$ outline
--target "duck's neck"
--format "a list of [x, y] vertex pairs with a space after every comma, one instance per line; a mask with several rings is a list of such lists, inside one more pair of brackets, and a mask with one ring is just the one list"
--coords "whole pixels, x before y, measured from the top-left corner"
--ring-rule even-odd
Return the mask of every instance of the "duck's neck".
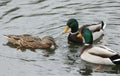
[[74, 32], [70, 32], [70, 34], [76, 34], [80, 31], [75, 31], [77, 32], [72, 33]]
[[73, 27], [75, 28], [71, 28], [71, 33], [75, 33], [78, 32], [78, 27]]
[[80, 57], [81, 55], [86, 49], [90, 49], [92, 46], [92, 44], [84, 44], [84, 45], [81, 50]]

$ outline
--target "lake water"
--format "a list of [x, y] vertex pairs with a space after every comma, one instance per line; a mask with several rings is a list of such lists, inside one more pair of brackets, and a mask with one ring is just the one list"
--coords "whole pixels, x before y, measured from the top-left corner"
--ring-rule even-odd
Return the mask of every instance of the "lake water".
[[[72, 18], [76, 18], [79, 22], [80, 25], [85, 24], [87, 24], [96, 23], [102, 20], [106, 22], [107, 26], [105, 30], [105, 35], [104, 37], [105, 43], [100, 43], [104, 45], [105, 45], [118, 52], [120, 52], [120, 4], [120, 0], [0, 0], [0, 53], [0, 76], [120, 76], [120, 67], [116, 66], [102, 66], [101, 70], [97, 72], [91, 71], [98, 65], [91, 64], [83, 61], [78, 57], [77, 56], [80, 52], [81, 47], [77, 45], [70, 45], [67, 43], [67, 39], [68, 33], [63, 35], [62, 36], [62, 32], [65, 26], [68, 19]], [[31, 35], [42, 37], [46, 35], [50, 35], [54, 37], [58, 46], [59, 47], [55, 50], [49, 50], [37, 49], [34, 51], [32, 51], [28, 49], [25, 51], [18, 50], [15, 48], [4, 45], [8, 42], [7, 41], [3, 35], [6, 34], [33, 34]]]

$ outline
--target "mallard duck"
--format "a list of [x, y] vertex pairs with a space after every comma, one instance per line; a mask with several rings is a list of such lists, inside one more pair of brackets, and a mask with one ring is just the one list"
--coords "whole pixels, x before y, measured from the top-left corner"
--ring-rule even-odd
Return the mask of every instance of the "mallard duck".
[[53, 37], [49, 36], [46, 36], [42, 38], [31, 36], [33, 35], [28, 34], [24, 34], [22, 35], [4, 35], [8, 40], [8, 42], [14, 45], [15, 45], [19, 46], [16, 48], [22, 48], [20, 47], [29, 48], [35, 49], [40, 48], [46, 49], [44, 48], [49, 48], [53, 45], [56, 46], [56, 44]]
[[79, 25], [77, 20], [75, 19], [69, 19], [67, 23], [67, 25], [64, 30], [63, 33], [64, 35], [67, 31], [68, 33], [69, 28], [71, 28], [71, 32], [69, 33], [68, 40], [69, 42], [82, 44], [83, 43], [84, 43], [81, 35], [77, 33], [81, 32], [81, 31], [84, 27], [89, 28], [89, 29], [92, 33], [93, 35], [93, 39], [94, 41], [98, 39], [103, 35], [103, 31], [106, 25], [103, 21], [99, 22], [101, 23], [95, 24], [84, 25], [79, 28], [79, 26], [77, 25]]
[[119, 53], [116, 52], [108, 48], [107, 47], [102, 45], [103, 46], [93, 46], [93, 36], [91, 31], [87, 28], [83, 28], [81, 32], [81, 34], [83, 37], [85, 41], [85, 43], [81, 51], [81, 52], [80, 56], [82, 60], [92, 63], [97, 64], [112, 65], [120, 65], [120, 57]]

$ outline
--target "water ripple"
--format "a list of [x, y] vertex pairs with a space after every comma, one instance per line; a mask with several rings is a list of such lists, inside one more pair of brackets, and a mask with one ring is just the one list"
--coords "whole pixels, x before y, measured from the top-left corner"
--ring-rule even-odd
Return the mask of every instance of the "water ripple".
[[67, 8], [65, 6], [57, 6], [53, 8], [51, 9], [56, 9]]
[[17, 9], [21, 9], [18, 7], [14, 7], [16, 8], [12, 8], [7, 11], [4, 12], [4, 13], [0, 18], [1, 19], [5, 16], [13, 12], [19, 10]]
[[4, 23], [8, 23], [16, 19], [23, 17], [26, 17], [24, 15], [21, 15], [13, 17], [8, 21]]
[[36, 0], [29, 3], [30, 4], [38, 4], [47, 0]]
[[45, 5], [45, 6], [40, 7], [40, 9], [44, 9], [48, 7], [49, 7], [49, 5]]
[[0, 6], [5, 6], [10, 2], [12, 1], [10, 0], [1, 0], [0, 2]]
[[[81, 59], [76, 57], [80, 52], [81, 47], [79, 46], [72, 45], [70, 46], [67, 42], [67, 37], [69, 32], [63, 35], [62, 32], [66, 24], [68, 19], [72, 18], [76, 18], [78, 21], [80, 25], [85, 24], [93, 23], [98, 20], [98, 21], [102, 20], [106, 22], [107, 26], [105, 30], [105, 36], [104, 36], [107, 43], [105, 44], [109, 47], [114, 49], [119, 52], [119, 47], [120, 39], [119, 41], [120, 35], [119, 31], [120, 25], [120, 15], [119, 17], [120, 11], [120, 0], [55, 0], [4, 0], [0, 0], [0, 11], [1, 9], [0, 16], [0, 27], [1, 25], [0, 32], [0, 39], [1, 43], [0, 50], [0, 60], [1, 58], [4, 60], [0, 62], [0, 66], [3, 66], [3, 68], [6, 66], [10, 66], [5, 68], [4, 73], [2, 71], [0, 74], [1, 76], [8, 76], [6, 75], [15, 76], [17, 75], [11, 75], [15, 73], [14, 72], [18, 75], [24, 76], [25, 75], [29, 76], [29, 75], [38, 76], [44, 74], [44, 76], [49, 76], [49, 74], [56, 76], [63, 74], [62, 76], [78, 76], [82, 75], [82, 73], [78, 73], [78, 69], [82, 69], [84, 65], [85, 67], [84, 71], [87, 72], [83, 74], [87, 74], [89, 71], [89, 75], [95, 73], [97, 72], [90, 72], [89, 69], [92, 70], [95, 66], [94, 64], [93, 67], [89, 67], [90, 63], [84, 63], [83, 63]], [[18, 51], [13, 47], [8, 47], [1, 45], [4, 44], [7, 40], [1, 35], [6, 34], [24, 34], [22, 33], [34, 34], [32, 35], [41, 36], [50, 35], [54, 37], [58, 47], [57, 49], [53, 51], [40, 49], [36, 49], [34, 53], [32, 50], [28, 49], [24, 52], [19, 50]], [[106, 66], [106, 68], [102, 67], [101, 71], [103, 71], [104, 68], [104, 72], [99, 72], [100, 76], [107, 75], [113, 70], [111, 66]], [[117, 75], [117, 71], [120, 71], [120, 70], [115, 70], [114, 76], [115, 75]], [[8, 64], [3, 65], [3, 61]], [[17, 68], [19, 67], [23, 68], [20, 70]], [[19, 65], [20, 62], [24, 64]], [[86, 64], [88, 65], [88, 68], [86, 68]], [[54, 70], [53, 67], [57, 67]], [[0, 70], [3, 70], [2, 67]], [[34, 71], [36, 74], [34, 75]], [[1, 75], [2, 72], [3, 75]]]
[[44, 16], [47, 15], [45, 16], [50, 15], [54, 15], [59, 13], [41, 13], [39, 14], [32, 14], [25, 17], [29, 17], [40, 16]]

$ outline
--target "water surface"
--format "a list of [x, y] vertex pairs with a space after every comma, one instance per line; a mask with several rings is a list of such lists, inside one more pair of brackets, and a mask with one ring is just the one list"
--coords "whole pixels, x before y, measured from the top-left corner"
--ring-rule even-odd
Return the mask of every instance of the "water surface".
[[[1, 41], [0, 48], [0, 76], [62, 76], [114, 76], [119, 76], [120, 74], [120, 67], [116, 66], [103, 66], [100, 71], [96, 72], [91, 71], [97, 66], [83, 61], [78, 57], [77, 57], [80, 52], [81, 47], [77, 45], [69, 45], [67, 42], [67, 37], [68, 33], [64, 35], [61, 34], [66, 24], [67, 20], [71, 18], [75, 18], [79, 21], [79, 25], [92, 23], [96, 23], [102, 20], [106, 22], [107, 26], [105, 30], [105, 34], [104, 38], [106, 42], [101, 44], [105, 45], [118, 52], [120, 52], [120, 38], [120, 14], [120, 0], [0, 0], [0, 43]], [[31, 35], [42, 37], [46, 35], [50, 35], [54, 37], [58, 46], [59, 47], [55, 50], [49, 50], [37, 49], [34, 51], [32, 51], [28, 49], [25, 51], [18, 50], [15, 48], [4, 45], [8, 42], [7, 41], [3, 36], [5, 34], [33, 34]]]

